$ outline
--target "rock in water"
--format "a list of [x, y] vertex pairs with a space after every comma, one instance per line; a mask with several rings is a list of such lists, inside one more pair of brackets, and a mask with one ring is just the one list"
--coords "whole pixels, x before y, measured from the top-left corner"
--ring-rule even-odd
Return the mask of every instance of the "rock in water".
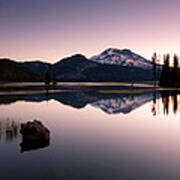
[[35, 120], [32, 122], [28, 122], [25, 124], [21, 124], [21, 131], [20, 131], [23, 136], [23, 138], [30, 140], [49, 140], [49, 136], [50, 132], [49, 131], [40, 121]]
[[35, 120], [32, 122], [28, 122], [25, 124], [21, 124], [21, 128], [20, 133], [22, 134], [23, 140], [23, 141], [20, 146], [21, 146], [21, 150], [22, 152], [26, 151], [33, 150], [46, 147], [47, 146], [49, 146], [50, 132], [40, 121]]

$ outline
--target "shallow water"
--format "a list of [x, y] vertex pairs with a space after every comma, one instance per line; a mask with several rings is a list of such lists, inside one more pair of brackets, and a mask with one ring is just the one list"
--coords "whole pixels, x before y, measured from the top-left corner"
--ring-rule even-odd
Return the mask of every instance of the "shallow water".
[[[174, 91], [150, 92], [146, 92], [139, 94], [102, 94], [95, 92], [89, 92], [78, 91], [74, 92], [61, 92], [46, 94], [40, 93], [36, 94], [10, 95], [0, 95], [0, 159], [1, 161], [0, 166], [1, 178], [4, 180], [9, 179], [28, 180], [51, 179], [55, 180], [64, 179], [118, 179], [149, 179], [176, 180], [180, 179], [180, 116], [178, 104], [180, 103], [180, 97], [179, 93]], [[20, 133], [20, 124], [35, 119], [40, 120], [50, 131], [50, 143], [43, 146], [31, 147], [27, 147], [26, 152], [21, 149], [22, 137]]]

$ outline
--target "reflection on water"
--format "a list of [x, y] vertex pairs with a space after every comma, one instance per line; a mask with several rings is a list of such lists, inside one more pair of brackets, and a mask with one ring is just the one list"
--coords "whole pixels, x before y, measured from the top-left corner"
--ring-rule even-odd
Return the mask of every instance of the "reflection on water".
[[152, 92], [149, 93], [137, 94], [123, 95], [106, 99], [102, 99], [92, 103], [90, 104], [93, 105], [95, 107], [99, 108], [105, 112], [109, 114], [116, 114], [120, 113], [127, 114], [134, 110], [135, 109], [152, 100], [153, 99]]
[[[6, 143], [13, 143], [11, 142], [16, 141], [17, 138], [20, 137], [20, 126], [19, 122], [13, 121], [15, 120], [6, 119], [4, 120], [0, 120], [0, 139], [1, 141], [3, 137]], [[38, 134], [36, 133], [38, 132], [33, 132], [32, 135], [35, 139], [36, 140], [26, 138], [22, 133], [22, 142], [20, 143], [21, 151], [22, 152], [34, 150], [41, 149], [49, 146], [50, 144], [49, 138], [47, 139], [37, 139]]]
[[[97, 108], [110, 115], [115, 114], [124, 113], [122, 114], [127, 114], [149, 102], [152, 101], [152, 106], [151, 111], [154, 116], [156, 116], [160, 110], [156, 107], [161, 99], [163, 107], [162, 105], [164, 115], [168, 115], [170, 106], [169, 108], [170, 98], [173, 105], [173, 112], [176, 114], [178, 110], [178, 91], [153, 91], [134, 94], [112, 94], [114, 93], [109, 94], [96, 92], [76, 91], [53, 93], [48, 93], [48, 90], [47, 93], [43, 94], [14, 95], [0, 95], [0, 105], [6, 105], [21, 101], [30, 102], [40, 102], [54, 100], [68, 106], [79, 109], [84, 108], [88, 105]], [[0, 121], [0, 140], [4, 136], [6, 142], [11, 142], [17, 138], [19, 134], [20, 128], [19, 123], [13, 120], [9, 120], [7, 117], [7, 120]], [[49, 146], [49, 141], [43, 142], [38, 142], [28, 141], [23, 139], [23, 142], [20, 144], [22, 152], [42, 148]]]
[[156, 105], [157, 101], [157, 93], [158, 92], [154, 91], [153, 96], [153, 100], [152, 111], [151, 109], [153, 116], [155, 116], [157, 115]]
[[[92, 107], [97, 108], [110, 115], [115, 114], [127, 114], [149, 102], [152, 102], [151, 109], [148, 110], [152, 112], [153, 116], [161, 115], [161, 109], [164, 115], [168, 115], [171, 110], [176, 116], [178, 109], [178, 105], [180, 102], [180, 98], [178, 98], [180, 95], [180, 91], [150, 91], [141, 93], [133, 94], [118, 94], [108, 93], [110, 94], [96, 92], [76, 91], [72, 91], [68, 92], [49, 93], [21, 95], [0, 95], [0, 105], [6, 105], [21, 101], [28, 102], [40, 102], [54, 100], [63, 104], [77, 109], [81, 109], [86, 107], [87, 105], [91, 105]], [[4, 135], [5, 141], [9, 143], [16, 139], [19, 135], [20, 127], [19, 123], [8, 118], [5, 120], [0, 120], [0, 141]], [[23, 141], [21, 144], [22, 151], [25, 151], [42, 148], [49, 146], [49, 142], [38, 142], [38, 143]]]
[[178, 103], [179, 105], [178, 100], [178, 96], [180, 93], [175, 91], [162, 91], [161, 94], [163, 107], [163, 111], [164, 115], [168, 115], [170, 111], [170, 103], [172, 106], [172, 110], [174, 113], [175, 114], [177, 113], [178, 109]]
[[[110, 94], [94, 92], [88, 92], [78, 91], [76, 92], [63, 92], [50, 94], [46, 93], [47, 94], [37, 94], [17, 96], [12, 95], [6, 96], [0, 96], [0, 104], [9, 104], [13, 103], [17, 101], [38, 102], [53, 100], [55, 100], [63, 104], [74, 107], [75, 108], [83, 108], [87, 105], [89, 104], [100, 109], [109, 114], [122, 113], [126, 114], [148, 102], [154, 99], [153, 92], [149, 92], [138, 94]], [[156, 98], [160, 97], [159, 96], [159, 92], [156, 92]]]
[[[142, 93], [132, 94], [127, 94], [129, 93], [123, 94], [112, 94], [114, 93], [109, 94], [96, 92], [76, 91], [65, 92], [53, 93], [48, 93], [43, 94], [39, 94], [18, 95], [0, 95], [0, 104], [9, 104], [14, 103], [18, 101], [35, 102], [40, 102], [54, 100], [61, 103], [65, 105], [71, 106], [71, 107], [80, 109], [86, 107], [88, 104], [103, 111], [108, 114], [116, 114], [120, 113], [127, 114], [148, 102], [152, 101], [152, 105], [151, 112], [155, 116], [160, 112], [159, 108], [162, 108], [164, 115], [169, 115], [170, 102], [172, 105], [174, 114], [176, 114], [178, 110], [178, 95], [180, 95], [180, 91], [151, 91]], [[162, 102], [162, 107], [159, 107], [160, 99]]]
[[45, 141], [40, 141], [42, 140], [37, 141], [33, 141], [23, 140], [24, 141], [20, 144], [21, 148], [21, 152], [23, 152], [35, 150], [42, 149], [49, 146], [50, 144], [49, 140]]
[[19, 123], [12, 120], [7, 119], [5, 120], [0, 120], [0, 140], [4, 135], [5, 137], [5, 139], [7, 143], [9, 143], [16, 139], [19, 133]]
[[[180, 145], [179, 141], [180, 137], [180, 125], [179, 121], [180, 115], [179, 111], [180, 95], [179, 91], [146, 91], [139, 93], [104, 93], [80, 90], [72, 92], [26, 94], [22, 95], [0, 95], [0, 132], [1, 138], [0, 145], [1, 149], [0, 154], [0, 158], [1, 179], [40, 179], [54, 180], [65, 179], [101, 179], [105, 180], [113, 179], [117, 180], [121, 179], [156, 180], [167, 180], [171, 179], [176, 180], [180, 180]], [[19, 124], [38, 119], [51, 131], [51, 143], [38, 141], [24, 141], [21, 135], [19, 134], [20, 130]], [[28, 151], [28, 153], [21, 153], [21, 151]]]

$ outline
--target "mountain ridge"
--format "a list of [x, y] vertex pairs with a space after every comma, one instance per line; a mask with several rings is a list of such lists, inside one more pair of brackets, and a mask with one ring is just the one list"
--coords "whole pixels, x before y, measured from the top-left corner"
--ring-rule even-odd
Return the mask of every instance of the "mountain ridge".
[[[25, 68], [29, 69], [30, 71], [40, 75], [42, 78], [48, 67], [51, 76], [55, 70], [57, 77], [57, 81], [68, 82], [122, 82], [129, 81], [133, 82], [146, 81], [153, 81], [152, 67], [152, 63], [144, 58], [134, 53], [130, 50], [126, 49], [121, 50], [113, 48], [109, 48], [100, 54], [102, 62], [98, 60], [96, 55], [96, 59], [87, 59], [84, 55], [80, 54], [76, 54], [70, 57], [65, 58], [53, 64], [41, 61], [19, 62], [12, 61], [15, 63], [20, 64]], [[122, 59], [112, 60], [113, 57], [121, 58], [122, 54], [126, 58]], [[116, 63], [109, 63], [109, 61], [112, 61]], [[131, 64], [133, 60], [134, 64]], [[124, 60], [124, 64], [122, 63]], [[1, 82], [1, 77], [0, 80]]]
[[26, 67], [21, 63], [17, 62], [16, 61], [4, 58], [0, 60], [0, 81], [18, 82], [28, 82], [38, 82], [43, 80], [43, 76], [40, 76], [42, 75], [38, 73], [33, 71]]

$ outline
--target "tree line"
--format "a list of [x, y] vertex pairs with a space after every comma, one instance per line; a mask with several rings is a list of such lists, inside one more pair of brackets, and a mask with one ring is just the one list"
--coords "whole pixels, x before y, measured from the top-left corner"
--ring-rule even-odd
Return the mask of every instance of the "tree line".
[[156, 84], [157, 80], [157, 69], [160, 69], [161, 71], [159, 78], [159, 85], [163, 87], [179, 87], [180, 85], [179, 78], [180, 80], [179, 71], [179, 57], [175, 54], [173, 58], [173, 66], [170, 66], [171, 61], [170, 60], [170, 55], [168, 54], [164, 55], [163, 58], [163, 63], [162, 68], [157, 68], [158, 64], [157, 66], [158, 59], [156, 54], [155, 52], [152, 58], [153, 68], [154, 83], [155, 82]]
[[52, 73], [50, 73], [49, 69], [47, 66], [46, 71], [44, 75], [45, 85], [48, 86], [49, 86], [52, 81], [52, 85], [55, 86], [57, 85], [56, 71], [54, 69]]

